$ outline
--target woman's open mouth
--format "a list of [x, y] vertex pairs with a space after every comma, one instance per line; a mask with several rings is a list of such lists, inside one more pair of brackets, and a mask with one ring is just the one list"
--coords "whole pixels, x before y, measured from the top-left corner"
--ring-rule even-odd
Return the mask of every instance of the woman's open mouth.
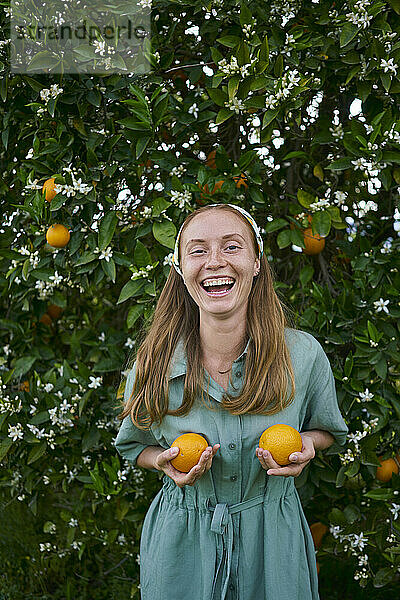
[[220, 297], [228, 295], [234, 286], [236, 281], [232, 278], [226, 278], [218, 280], [217, 278], [214, 280], [209, 280], [201, 283], [201, 286], [204, 290], [207, 295], [213, 297]]

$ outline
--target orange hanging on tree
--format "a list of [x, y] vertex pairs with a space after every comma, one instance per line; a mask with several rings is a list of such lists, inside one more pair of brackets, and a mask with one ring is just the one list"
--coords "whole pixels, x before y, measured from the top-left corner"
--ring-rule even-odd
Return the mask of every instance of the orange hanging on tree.
[[325, 238], [316, 233], [317, 234], [312, 234], [312, 228], [306, 228], [303, 233], [305, 246], [303, 252], [308, 255], [316, 255], [320, 253], [324, 249], [325, 245]]
[[239, 188], [242, 186], [246, 189], [248, 188], [248, 184], [246, 183], [247, 179], [246, 175], [243, 173], [242, 172], [240, 176], [234, 176], [233, 178], [236, 184], [236, 187]]
[[53, 247], [60, 248], [65, 247], [68, 243], [70, 239], [70, 234], [68, 230], [64, 225], [60, 224], [54, 224], [49, 227], [46, 234], [46, 238], [49, 245]]
[[49, 203], [56, 196], [58, 192], [54, 190], [56, 185], [55, 183], [55, 179], [54, 178], [50, 178], [45, 181], [42, 188], [42, 192], [45, 193], [45, 198]]

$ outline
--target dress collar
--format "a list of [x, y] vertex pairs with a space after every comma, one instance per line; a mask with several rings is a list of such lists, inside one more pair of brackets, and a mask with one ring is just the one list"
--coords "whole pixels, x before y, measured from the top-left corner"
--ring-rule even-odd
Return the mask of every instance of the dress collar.
[[[184, 348], [183, 340], [181, 338], [177, 345], [171, 361], [171, 365], [169, 379], [181, 376], [185, 374], [187, 365], [186, 360], [186, 356]], [[248, 350], [251, 338], [249, 338], [245, 348], [241, 355], [235, 360], [233, 364], [237, 363], [244, 357]]]

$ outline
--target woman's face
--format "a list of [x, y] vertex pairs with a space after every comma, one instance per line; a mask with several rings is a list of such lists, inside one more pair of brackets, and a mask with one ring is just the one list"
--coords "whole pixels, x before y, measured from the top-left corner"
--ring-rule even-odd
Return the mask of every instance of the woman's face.
[[[259, 271], [260, 262], [254, 251], [252, 237], [253, 233], [240, 216], [225, 210], [212, 210], [199, 215], [192, 220], [183, 232], [180, 241], [181, 268], [188, 292], [199, 307], [200, 311], [216, 314], [234, 313], [238, 309], [247, 306], [248, 299], [251, 289], [254, 275]], [[227, 284], [216, 287], [205, 287], [202, 283], [206, 280], [212, 280], [216, 283], [222, 283], [221, 279], [234, 280], [233, 285], [229, 283], [229, 291], [225, 291]]]

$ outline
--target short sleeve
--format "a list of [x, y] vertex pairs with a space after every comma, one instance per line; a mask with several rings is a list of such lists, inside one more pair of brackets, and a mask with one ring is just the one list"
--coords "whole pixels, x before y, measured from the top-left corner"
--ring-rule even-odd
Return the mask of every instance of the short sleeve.
[[[117, 450], [120, 455], [136, 466], [136, 462], [139, 455], [148, 445], [160, 445], [151, 430], [143, 430], [134, 426], [130, 415], [127, 415], [123, 420], [114, 443]], [[124, 392], [124, 400], [127, 402], [133, 389], [136, 367], [136, 362], [128, 375]], [[148, 469], [154, 472], [160, 472], [156, 469]]]
[[317, 429], [327, 431], [333, 435], [337, 444], [341, 447], [346, 443], [348, 428], [341, 414], [338, 404], [333, 373], [327, 356], [319, 342], [314, 338], [317, 347], [314, 362], [311, 371], [306, 395], [307, 403], [307, 407], [304, 422], [302, 427], [302, 431]]

